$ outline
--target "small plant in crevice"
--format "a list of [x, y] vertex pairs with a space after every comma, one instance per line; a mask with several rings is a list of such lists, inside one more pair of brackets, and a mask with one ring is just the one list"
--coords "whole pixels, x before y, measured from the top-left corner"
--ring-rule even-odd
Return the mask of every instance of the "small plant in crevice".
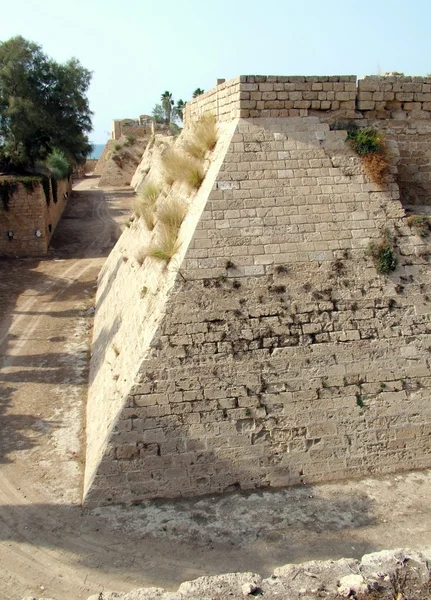
[[423, 215], [409, 215], [406, 220], [408, 226], [412, 229], [414, 229], [416, 234], [423, 238], [428, 236], [431, 230], [431, 226], [430, 217]]
[[377, 240], [370, 241], [368, 248], [368, 252], [373, 259], [373, 261], [378, 272], [386, 275], [394, 271], [397, 267], [398, 261], [395, 251], [393, 236], [387, 228], [382, 230], [381, 237]]
[[362, 158], [364, 169], [368, 176], [377, 184], [381, 186], [385, 183], [389, 172], [389, 164], [387, 156], [387, 149], [384, 134], [371, 128], [360, 128], [350, 129], [347, 136], [355, 152]]
[[148, 288], [147, 286], [143, 286], [141, 289], [140, 293], [140, 297], [143, 298], [145, 297], [148, 292]]
[[143, 217], [147, 227], [150, 231], [154, 229], [155, 223], [155, 207], [161, 191], [161, 187], [153, 183], [149, 183], [144, 186], [140, 193], [139, 197], [135, 203], [134, 210], [135, 217]]
[[358, 407], [363, 408], [365, 407], [362, 394], [358, 391], [355, 395], [356, 399], [356, 403]]

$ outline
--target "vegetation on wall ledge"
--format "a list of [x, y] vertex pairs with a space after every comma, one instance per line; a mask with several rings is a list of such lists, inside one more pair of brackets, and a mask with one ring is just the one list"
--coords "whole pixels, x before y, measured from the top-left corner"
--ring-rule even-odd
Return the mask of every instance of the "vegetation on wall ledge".
[[385, 184], [389, 171], [389, 164], [387, 156], [387, 148], [384, 134], [371, 128], [365, 128], [361, 129], [354, 126], [349, 127], [347, 137], [356, 153], [362, 158], [364, 169], [370, 179], [380, 186]]
[[369, 245], [368, 250], [378, 272], [386, 275], [396, 270], [398, 262], [397, 256], [396, 256], [393, 236], [387, 228], [382, 231], [381, 237], [377, 240], [372, 240]]
[[0, 200], [3, 206], [4, 210], [9, 211], [9, 201], [17, 190], [19, 184], [22, 184], [28, 193], [32, 193], [41, 182], [41, 176], [17, 176], [12, 178], [7, 178], [0, 180]]
[[431, 230], [431, 225], [430, 218], [425, 215], [410, 215], [406, 220], [409, 227], [415, 230], [415, 233], [421, 237], [427, 237]]

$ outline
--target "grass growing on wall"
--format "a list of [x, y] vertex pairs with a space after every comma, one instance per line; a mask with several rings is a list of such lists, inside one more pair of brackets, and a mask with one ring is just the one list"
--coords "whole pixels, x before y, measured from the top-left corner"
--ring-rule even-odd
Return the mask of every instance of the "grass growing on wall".
[[393, 236], [388, 229], [384, 229], [381, 234], [381, 237], [377, 240], [372, 240], [369, 245], [368, 251], [372, 258], [378, 272], [386, 275], [394, 271], [397, 267], [398, 261], [395, 251]]
[[155, 207], [161, 191], [160, 187], [152, 183], [147, 183], [142, 190], [139, 197], [136, 202], [134, 208], [134, 212], [137, 217], [142, 217], [144, 220], [149, 230], [153, 229], [155, 225]]
[[148, 248], [144, 249], [144, 255], [151, 258], [162, 261], [169, 262], [179, 250], [181, 246], [180, 242], [178, 240], [178, 230], [162, 225], [159, 233], [158, 240], [153, 242]]
[[216, 120], [214, 115], [211, 114], [202, 116], [192, 130], [192, 133], [189, 140], [185, 143], [184, 147], [185, 151], [193, 157], [200, 160], [204, 158], [207, 152], [213, 151], [216, 145], [218, 137], [217, 133]]
[[412, 229], [414, 229], [416, 234], [423, 238], [428, 236], [431, 230], [431, 226], [430, 217], [423, 215], [411, 215], [406, 219], [408, 226]]
[[160, 209], [158, 213], [158, 217], [163, 226], [172, 230], [178, 233], [187, 211], [187, 207], [185, 203], [178, 199], [175, 198], [165, 203]]
[[170, 148], [162, 155], [162, 162], [165, 180], [168, 185], [171, 185], [175, 182], [185, 182], [189, 188], [198, 190], [205, 176], [203, 164], [193, 157], [182, 153], [174, 149]]
[[387, 154], [387, 148], [384, 134], [371, 128], [360, 129], [355, 127], [351, 127], [348, 132], [348, 139], [356, 153], [362, 158], [364, 169], [369, 178], [381, 187], [385, 185], [389, 170], [389, 164]]

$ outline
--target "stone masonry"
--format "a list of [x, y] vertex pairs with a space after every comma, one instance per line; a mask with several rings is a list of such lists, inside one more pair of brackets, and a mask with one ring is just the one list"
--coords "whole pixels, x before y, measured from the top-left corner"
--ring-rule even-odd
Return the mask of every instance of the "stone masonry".
[[[346, 132], [331, 125], [342, 118], [365, 118], [355, 108], [356, 92], [344, 87], [355, 82], [353, 77], [305, 78], [264, 78], [247, 76], [222, 84], [224, 112], [220, 115], [220, 139], [203, 186], [190, 206], [196, 219], [183, 224], [183, 246], [163, 297], [153, 283], [150, 290], [160, 315], [147, 330], [123, 326], [124, 315], [139, 307], [139, 300], [131, 298], [128, 282], [135, 287], [154, 275], [149, 258], [140, 273], [126, 260], [144, 240], [132, 232], [119, 242], [103, 274], [96, 317], [98, 335], [94, 343], [99, 378], [103, 375], [114, 328], [122, 354], [134, 346], [133, 363], [122, 358], [115, 376], [118, 394], [105, 387], [103, 398], [93, 384], [90, 388], [85, 500], [90, 504], [141, 501], [149, 498], [181, 496], [324, 481], [431, 466], [430, 350], [431, 346], [429, 244], [407, 226], [397, 181], [398, 167], [404, 159], [395, 133], [387, 137], [393, 163], [387, 186], [382, 190], [365, 177], [360, 160], [346, 142]], [[384, 227], [395, 237], [399, 264], [393, 276], [379, 276], [367, 251], [370, 240], [378, 240]], [[185, 122], [217, 106], [218, 87], [188, 105]], [[295, 83], [302, 99], [245, 99], [241, 93], [294, 94], [294, 88], [273, 89]], [[248, 102], [279, 102], [308, 103], [287, 108], [251, 107]], [[105, 429], [90, 424], [106, 410], [111, 414]], [[412, 127], [422, 128], [422, 121], [409, 121], [407, 114], [401, 135]], [[308, 111], [304, 114], [273, 114], [272, 111]], [[395, 118], [385, 124], [396, 133]], [[152, 319], [149, 303], [145, 319]]]
[[[54, 201], [51, 186], [48, 201], [41, 184], [37, 183], [33, 191], [26, 190], [23, 184], [19, 182], [16, 193], [10, 198], [7, 211], [0, 207], [0, 256], [42, 256], [47, 254], [50, 241], [56, 226], [66, 205], [68, 197], [72, 189], [70, 180], [62, 180], [57, 182], [57, 202]], [[8, 232], [12, 232], [13, 236], [9, 237]]]

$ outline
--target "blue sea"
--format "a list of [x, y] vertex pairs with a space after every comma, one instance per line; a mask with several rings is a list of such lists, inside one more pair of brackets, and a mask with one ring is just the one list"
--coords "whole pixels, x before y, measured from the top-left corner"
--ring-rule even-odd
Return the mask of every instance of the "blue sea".
[[93, 144], [93, 149], [92, 153], [87, 157], [90, 159], [99, 159], [105, 146], [105, 144]]

